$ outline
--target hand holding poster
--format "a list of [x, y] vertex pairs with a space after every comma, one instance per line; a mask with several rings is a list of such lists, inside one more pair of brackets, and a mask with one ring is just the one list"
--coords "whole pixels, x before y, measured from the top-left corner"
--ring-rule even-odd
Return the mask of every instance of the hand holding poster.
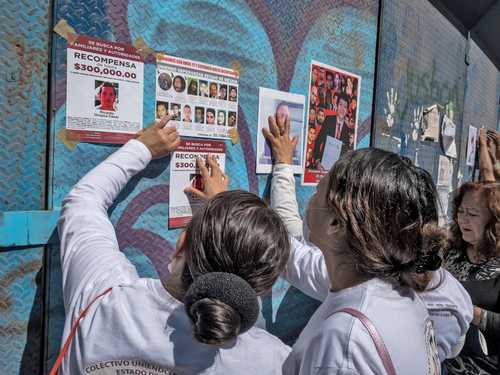
[[277, 124], [280, 129], [284, 128], [287, 118], [290, 118], [290, 138], [297, 137], [298, 141], [293, 157], [292, 166], [293, 173], [301, 174], [302, 166], [302, 137], [304, 125], [304, 114], [305, 96], [261, 87], [259, 89], [259, 109], [257, 139], [257, 158], [256, 173], [271, 173], [272, 169], [272, 159], [271, 150], [262, 133], [262, 128], [268, 128], [268, 116], [274, 116]]
[[170, 165], [169, 206], [169, 228], [178, 228], [186, 226], [192, 216], [204, 203], [204, 201], [184, 192], [184, 189], [190, 185], [199, 190], [203, 190], [203, 180], [197, 167], [196, 158], [201, 158], [205, 159], [210, 155], [214, 155], [222, 171], [225, 171], [225, 156], [226, 146], [224, 141], [183, 139], [175, 152], [173, 153]]
[[229, 139], [229, 130], [237, 126], [238, 98], [238, 85], [239, 73], [234, 70], [185, 59], [163, 55], [157, 55], [156, 106], [156, 118], [160, 118], [165, 113], [171, 113], [181, 136], [185, 136]]
[[68, 131], [68, 138], [83, 141], [113, 143], [124, 143], [142, 129], [143, 105], [143, 79], [144, 66], [142, 57], [137, 53], [134, 47], [126, 45], [79, 35], [77, 40], [67, 48], [67, 91], [66, 114], [66, 127]]
[[358, 114], [359, 110], [358, 104], [361, 82], [361, 77], [352, 73], [314, 61], [311, 64], [311, 73], [309, 89], [309, 99], [308, 120], [306, 140], [304, 148], [304, 156], [302, 185], [316, 185], [328, 171], [328, 167], [322, 164], [327, 138], [331, 137], [341, 142], [341, 154], [354, 149], [357, 141]]

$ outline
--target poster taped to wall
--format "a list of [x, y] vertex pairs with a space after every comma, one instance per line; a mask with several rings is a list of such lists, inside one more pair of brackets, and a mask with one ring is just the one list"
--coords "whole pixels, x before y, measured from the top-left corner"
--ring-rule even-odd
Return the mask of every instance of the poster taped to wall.
[[159, 118], [168, 112], [172, 114], [174, 122], [181, 136], [229, 139], [230, 129], [237, 127], [238, 109], [239, 73], [235, 70], [180, 58], [159, 54], [157, 58], [156, 85], [156, 112], [155, 117]]
[[143, 104], [144, 62], [134, 47], [126, 45], [79, 35], [77, 40], [67, 48], [67, 80], [66, 125], [68, 139], [88, 142], [111, 143], [124, 143], [142, 129]]
[[271, 150], [262, 133], [262, 128], [268, 128], [268, 116], [274, 116], [277, 124], [280, 129], [284, 129], [286, 119], [290, 117], [290, 138], [297, 137], [298, 141], [293, 157], [292, 164], [293, 173], [298, 174], [302, 173], [302, 150], [304, 127], [304, 118], [305, 96], [261, 87], [259, 89], [259, 108], [257, 138], [257, 150], [256, 173], [271, 173], [272, 169], [272, 159]]
[[[361, 76], [316, 61], [312, 61], [310, 69], [309, 99], [308, 106], [308, 123], [306, 127], [306, 139], [304, 146], [302, 185], [316, 185], [329, 170], [328, 166], [333, 165], [336, 160], [325, 160], [324, 156], [325, 148], [328, 137], [339, 140], [342, 144], [341, 155], [350, 150], [354, 149], [357, 141], [357, 137], [359, 108], [358, 104], [361, 84]], [[336, 157], [336, 152], [328, 152], [329, 156]]]
[[224, 141], [187, 139], [183, 139], [177, 149], [172, 155], [170, 166], [169, 201], [169, 219], [168, 224], [169, 228], [178, 228], [186, 226], [192, 216], [204, 203], [204, 201], [188, 193], [183, 192], [185, 188], [191, 185], [199, 190], [203, 190], [203, 180], [196, 162], [197, 158], [207, 159], [208, 155], [213, 155], [216, 159], [223, 173], [225, 169], [225, 156], [226, 146]]
[[437, 185], [442, 186], [451, 187], [452, 185], [453, 168], [453, 164], [451, 160], [445, 156], [441, 155], [439, 156], [438, 171], [438, 178]]
[[438, 216], [438, 223], [441, 227], [446, 225], [448, 221], [449, 199], [449, 191], [450, 187], [448, 186], [440, 186], [438, 187], [437, 188], [439, 205]]
[[467, 147], [467, 151], [466, 164], [467, 166], [474, 167], [475, 164], [476, 154], [478, 135], [478, 129], [470, 124], [469, 129]]
[[439, 138], [439, 121], [440, 117], [439, 110], [437, 105], [433, 105], [433, 106], [426, 108], [423, 113], [422, 126], [422, 140], [432, 142], [438, 142]]
[[441, 126], [441, 145], [444, 153], [448, 156], [453, 158], [457, 158], [456, 135], [456, 127], [452, 120], [446, 115], [443, 115], [443, 118]]

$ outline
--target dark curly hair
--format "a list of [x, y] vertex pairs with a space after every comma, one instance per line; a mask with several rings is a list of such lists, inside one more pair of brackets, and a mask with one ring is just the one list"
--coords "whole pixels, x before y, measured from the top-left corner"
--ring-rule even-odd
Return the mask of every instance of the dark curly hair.
[[479, 254], [488, 259], [493, 257], [500, 256], [500, 184], [489, 182], [467, 182], [460, 187], [453, 201], [453, 221], [450, 228], [451, 234], [451, 248], [461, 251], [466, 251], [468, 245], [463, 239], [458, 223], [458, 211], [464, 197], [467, 192], [480, 192], [487, 204], [491, 217], [485, 228], [485, 237], [478, 249]]

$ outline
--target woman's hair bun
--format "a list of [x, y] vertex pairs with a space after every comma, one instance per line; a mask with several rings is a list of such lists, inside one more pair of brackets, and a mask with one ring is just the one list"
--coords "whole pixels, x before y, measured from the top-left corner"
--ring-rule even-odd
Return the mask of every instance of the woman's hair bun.
[[211, 272], [195, 278], [185, 294], [184, 300], [186, 311], [192, 322], [195, 336], [199, 341], [209, 344], [219, 345], [250, 329], [256, 322], [259, 312], [259, 305], [256, 293], [250, 285], [242, 278], [234, 274], [222, 272]]
[[426, 223], [422, 229], [422, 250], [418, 252], [418, 258], [416, 262], [416, 266], [415, 273], [424, 273], [428, 271], [435, 271], [440, 268], [442, 261], [440, 254], [446, 251], [449, 245], [449, 242], [446, 230], [433, 223]]

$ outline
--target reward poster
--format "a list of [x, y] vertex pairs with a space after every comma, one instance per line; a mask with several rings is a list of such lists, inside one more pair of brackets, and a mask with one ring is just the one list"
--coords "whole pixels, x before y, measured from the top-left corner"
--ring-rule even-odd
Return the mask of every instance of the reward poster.
[[229, 138], [229, 131], [237, 126], [238, 94], [238, 88], [239, 73], [234, 70], [185, 59], [159, 54], [157, 58], [156, 89], [156, 118], [160, 118], [167, 112], [171, 114], [181, 136], [203, 137], [210, 138]]
[[225, 169], [225, 157], [226, 145], [224, 141], [188, 139], [183, 139], [178, 147], [172, 156], [170, 166], [170, 178], [169, 195], [170, 199], [169, 210], [169, 228], [177, 228], [186, 226], [192, 216], [205, 202], [190, 194], [183, 191], [186, 187], [191, 186], [200, 190], [204, 189], [202, 177], [196, 163], [197, 158], [206, 159], [208, 155], [213, 155], [217, 161], [223, 173]]
[[82, 141], [113, 143], [124, 143], [142, 128], [142, 122], [144, 66], [141, 56], [137, 54], [134, 47], [126, 45], [83, 36], [79, 36], [77, 40], [67, 48], [67, 87], [66, 126], [69, 138]]
[[312, 60], [311, 67], [309, 91], [308, 116], [304, 148], [302, 185], [316, 185], [341, 155], [348, 151], [354, 149], [357, 141], [358, 115], [359, 109], [358, 105], [360, 93], [361, 77], [352, 73], [327, 65]]

